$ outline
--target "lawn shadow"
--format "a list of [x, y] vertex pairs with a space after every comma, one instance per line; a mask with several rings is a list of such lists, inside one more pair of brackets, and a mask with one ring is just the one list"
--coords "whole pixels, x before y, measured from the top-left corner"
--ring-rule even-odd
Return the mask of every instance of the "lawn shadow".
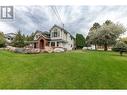
[[116, 56], [123, 57], [127, 57], [127, 54], [125, 53], [124, 52], [122, 56], [118, 53], [113, 53], [112, 56]]

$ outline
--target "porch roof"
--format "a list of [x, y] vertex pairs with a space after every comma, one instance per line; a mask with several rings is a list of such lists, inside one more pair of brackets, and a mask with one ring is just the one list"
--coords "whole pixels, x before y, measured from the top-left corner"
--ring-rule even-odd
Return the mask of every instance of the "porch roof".
[[55, 41], [60, 42], [67, 43], [67, 41], [60, 39], [52, 39], [48, 41], [50, 42], [54, 42]]
[[34, 43], [38, 41], [36, 41], [23, 41], [26, 43]]

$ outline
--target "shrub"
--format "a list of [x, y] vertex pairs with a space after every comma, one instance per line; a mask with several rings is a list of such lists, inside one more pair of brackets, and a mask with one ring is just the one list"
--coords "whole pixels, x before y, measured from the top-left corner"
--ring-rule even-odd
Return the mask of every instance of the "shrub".
[[14, 52], [17, 53], [24, 53], [26, 51], [22, 48], [16, 48]]
[[119, 41], [118, 41], [114, 47], [113, 46], [112, 51], [119, 52], [122, 57], [123, 52], [127, 52], [127, 44], [123, 43], [125, 42]]

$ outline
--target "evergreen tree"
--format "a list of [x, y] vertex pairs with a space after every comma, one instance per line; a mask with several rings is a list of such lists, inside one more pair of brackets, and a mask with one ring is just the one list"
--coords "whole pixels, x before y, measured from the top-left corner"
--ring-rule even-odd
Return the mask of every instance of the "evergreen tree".
[[15, 47], [24, 47], [25, 46], [24, 41], [23, 34], [22, 36], [20, 29], [16, 35], [15, 39], [14, 39], [13, 43]]
[[4, 47], [5, 45], [5, 41], [6, 43], [4, 36], [4, 35], [1, 31], [0, 34], [0, 47]]
[[29, 36], [29, 40], [32, 41], [34, 40], [35, 33], [34, 32]]
[[79, 49], [83, 48], [85, 45], [85, 39], [83, 35], [81, 34], [76, 34], [76, 48]]

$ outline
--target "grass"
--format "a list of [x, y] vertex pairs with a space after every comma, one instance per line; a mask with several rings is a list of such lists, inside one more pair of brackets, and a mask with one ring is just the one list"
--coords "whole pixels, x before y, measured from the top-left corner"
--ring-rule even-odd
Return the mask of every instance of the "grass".
[[0, 51], [0, 89], [127, 89], [127, 55], [121, 56], [120, 57], [118, 53], [110, 52], [89, 51], [82, 52], [80, 51], [68, 52], [64, 53], [38, 54], [27, 55], [23, 54], [18, 54], [10, 52], [4, 51]]

